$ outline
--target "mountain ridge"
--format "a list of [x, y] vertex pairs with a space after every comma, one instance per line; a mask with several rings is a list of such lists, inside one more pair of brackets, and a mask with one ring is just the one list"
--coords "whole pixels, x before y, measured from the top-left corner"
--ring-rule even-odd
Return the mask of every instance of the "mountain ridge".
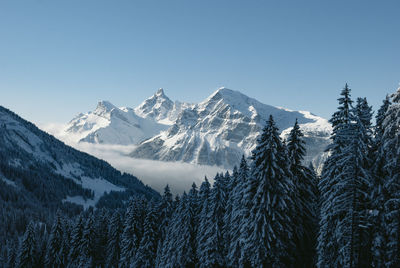
[[[137, 108], [118, 108], [110, 103], [104, 103], [108, 108], [112, 108], [108, 113], [108, 122], [101, 126], [101, 119], [97, 125], [90, 125], [91, 121], [87, 119], [91, 113], [79, 116], [74, 120], [81, 123], [75, 125], [75, 132], [85, 133], [84, 128], [85, 124], [89, 124], [87, 136], [82, 137], [80, 141], [92, 143], [119, 144], [136, 144], [136, 148], [130, 153], [131, 157], [167, 161], [178, 161], [206, 165], [214, 165], [231, 168], [238, 163], [242, 154], [249, 156], [256, 143], [257, 137], [269, 115], [273, 115], [284, 139], [297, 118], [301, 127], [305, 134], [311, 154], [306, 156], [306, 161], [311, 162], [317, 167], [321, 164], [323, 157], [323, 150], [329, 142], [331, 127], [328, 121], [307, 111], [296, 111], [264, 104], [238, 91], [223, 87], [218, 89], [203, 101], [196, 104], [183, 103], [169, 99], [162, 88], [158, 89], [153, 95], [144, 101]], [[147, 124], [161, 127], [146, 132], [140, 139], [116, 139], [111, 137], [113, 133], [123, 133], [128, 136], [135, 132], [131, 129], [121, 129], [112, 122], [118, 120], [116, 114], [131, 113], [133, 118], [136, 114], [137, 129], [142, 129]], [[105, 128], [111, 134], [105, 135]], [[65, 132], [70, 135], [68, 128]], [[71, 129], [71, 121], [68, 127]], [[118, 143], [122, 140], [125, 143]]]

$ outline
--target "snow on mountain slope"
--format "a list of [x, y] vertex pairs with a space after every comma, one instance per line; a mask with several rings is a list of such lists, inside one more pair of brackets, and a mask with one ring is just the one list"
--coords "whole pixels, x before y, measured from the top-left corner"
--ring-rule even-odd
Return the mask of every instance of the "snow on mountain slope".
[[282, 130], [283, 136], [288, 132], [297, 118], [301, 128], [305, 133], [308, 152], [305, 160], [312, 161], [318, 165], [324, 148], [329, 143], [330, 125], [325, 119], [315, 116], [308, 112], [298, 112], [266, 105], [239, 92], [224, 88], [220, 88], [204, 101], [198, 104], [183, 110], [178, 116], [174, 124], [167, 130], [154, 137], [139, 144], [130, 155], [136, 158], [141, 158], [168, 161], [180, 161], [205, 165], [215, 165], [230, 168], [238, 164], [242, 154], [249, 156], [256, 145], [257, 138], [269, 115], [273, 115], [278, 127]]
[[76, 150], [66, 145], [52, 136], [40, 130], [32, 124], [24, 120], [12, 112], [0, 106], [0, 178], [8, 184], [21, 189], [21, 195], [25, 193], [31, 200], [36, 194], [39, 204], [44, 193], [50, 197], [42, 204], [47, 205], [51, 201], [54, 206], [60, 206], [62, 200], [84, 200], [83, 206], [94, 205], [102, 198], [104, 194], [112, 191], [127, 192], [126, 195], [131, 194], [145, 195], [149, 197], [158, 197], [157, 193], [144, 185], [136, 178], [130, 175], [122, 174], [107, 163], [94, 157]]
[[164, 91], [161, 87], [153, 96], [147, 99], [135, 109], [135, 113], [140, 116], [144, 118], [151, 118], [160, 123], [170, 125], [174, 123], [178, 116], [181, 111], [192, 106], [191, 104], [178, 102], [178, 101], [173, 102], [165, 95]]
[[161, 131], [167, 129], [167, 125], [161, 124], [151, 119], [147, 119], [139, 116], [130, 108], [118, 108], [109, 102], [107, 101], [100, 101], [93, 112], [79, 115], [69, 122], [64, 132], [75, 142], [86, 142], [104, 144], [114, 144], [125, 145], [136, 144], [157, 134]]

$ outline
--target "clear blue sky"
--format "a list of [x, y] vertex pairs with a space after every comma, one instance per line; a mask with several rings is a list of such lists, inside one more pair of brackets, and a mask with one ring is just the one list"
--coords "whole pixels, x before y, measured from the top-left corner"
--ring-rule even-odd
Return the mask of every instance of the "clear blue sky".
[[43, 0], [1, 0], [0, 5], [0, 104], [37, 123], [56, 122], [66, 122], [79, 112], [85, 112], [94, 108], [98, 100], [107, 99], [116, 105], [134, 107], [160, 87], [174, 100], [197, 102], [205, 98], [217, 88], [223, 86], [240, 91], [265, 103], [295, 109], [309, 110], [324, 117], [330, 117], [337, 105], [336, 99], [346, 81], [353, 90], [353, 96], [366, 96], [375, 107], [380, 104], [386, 93], [395, 91], [400, 81], [400, 1], [231, 1], [185, 1], [161, 0], [128, 1], [72, 0], [65, 1]]

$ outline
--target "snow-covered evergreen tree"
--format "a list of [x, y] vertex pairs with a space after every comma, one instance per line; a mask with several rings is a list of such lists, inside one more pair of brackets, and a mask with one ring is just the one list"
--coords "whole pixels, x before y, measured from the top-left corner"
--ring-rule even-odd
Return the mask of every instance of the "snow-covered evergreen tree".
[[146, 217], [144, 221], [143, 230], [144, 232], [136, 256], [135, 261], [133, 267], [147, 267], [149, 268], [154, 267], [159, 236], [158, 219], [159, 221], [158, 207], [151, 201], [148, 206], [147, 213]]
[[290, 162], [290, 169], [293, 176], [294, 192], [293, 198], [295, 209], [295, 216], [293, 220], [295, 235], [295, 247], [293, 251], [296, 258], [295, 263], [296, 261], [297, 266], [308, 267], [315, 267], [316, 244], [318, 225], [318, 215], [317, 211], [318, 207], [318, 183], [313, 171], [305, 167], [302, 163], [306, 152], [304, 147], [305, 143], [302, 138], [304, 136], [296, 120], [295, 124], [289, 134], [287, 142], [287, 149]]
[[[347, 85], [342, 92], [343, 98], [339, 99], [341, 109], [333, 116], [334, 128], [332, 153], [325, 168], [322, 182], [325, 187], [321, 187], [322, 202], [321, 217], [321, 225], [319, 245], [319, 266], [323, 267], [330, 265], [344, 267], [352, 267], [363, 266], [362, 246], [364, 242], [364, 234], [368, 225], [368, 191], [371, 186], [371, 174], [367, 167], [370, 162], [369, 155], [370, 147], [369, 140], [371, 111], [368, 106], [360, 107], [363, 101], [359, 101], [356, 109], [352, 110], [349, 91]], [[349, 104], [346, 109], [342, 107]], [[330, 252], [326, 251], [329, 247]]]
[[87, 218], [82, 232], [82, 236], [79, 251], [78, 263], [78, 267], [90, 267], [94, 266], [95, 244], [95, 234], [94, 217], [93, 213], [89, 213], [88, 217]]
[[106, 251], [108, 240], [108, 228], [110, 215], [109, 211], [103, 208], [96, 211], [94, 227], [95, 234], [94, 245], [95, 246], [93, 260], [94, 266], [99, 267], [104, 267], [106, 262]]
[[70, 265], [72, 266], [76, 266], [78, 262], [78, 258], [80, 254], [80, 251], [85, 220], [83, 213], [81, 213], [77, 219], [72, 229], [71, 235], [70, 248], [68, 259], [70, 261]]
[[201, 261], [201, 257], [206, 254], [206, 249], [207, 251], [206, 244], [207, 238], [206, 234], [207, 224], [207, 217], [209, 210], [210, 202], [211, 186], [206, 176], [203, 182], [200, 187], [199, 196], [199, 218], [198, 216], [199, 221], [198, 230], [196, 235], [197, 245], [197, 260]]
[[122, 227], [121, 216], [119, 212], [115, 211], [112, 216], [109, 224], [108, 229], [107, 235], [108, 239], [106, 250], [106, 267], [110, 267], [117, 268], [118, 266], [119, 261], [120, 257], [120, 237], [122, 233]]
[[250, 229], [249, 236], [245, 243], [244, 250], [248, 252], [253, 267], [279, 267], [290, 266], [292, 262], [291, 250], [293, 246], [293, 232], [291, 224], [293, 212], [293, 205], [291, 199], [293, 188], [289, 166], [289, 162], [285, 149], [282, 144], [278, 131], [272, 116], [270, 116], [269, 120], [263, 130], [257, 145], [252, 155], [251, 175], [255, 183], [255, 191], [250, 212]]
[[125, 221], [123, 227], [123, 232], [121, 238], [121, 249], [120, 266], [127, 267], [134, 263], [135, 258], [140, 242], [143, 232], [143, 223], [145, 212], [145, 207], [146, 201], [142, 198], [135, 198], [130, 200], [125, 216]]
[[385, 163], [384, 167], [387, 172], [384, 182], [384, 191], [386, 195], [384, 207], [384, 221], [385, 235], [387, 238], [385, 260], [385, 267], [400, 267], [400, 88], [392, 96], [392, 103], [388, 108], [382, 125], [384, 130], [382, 141]]
[[20, 245], [16, 259], [16, 267], [35, 267], [36, 261], [36, 245], [34, 229], [34, 223], [30, 222], [28, 225]]
[[172, 215], [174, 208], [173, 199], [168, 184], [164, 189], [164, 193], [160, 202], [159, 205], [158, 209], [160, 217], [160, 221], [161, 221], [158, 227], [159, 229], [159, 239], [157, 247], [156, 261], [155, 262], [157, 266], [161, 263], [162, 251], [163, 244], [166, 237], [167, 229], [168, 231], [168, 226], [171, 220]]
[[224, 250], [225, 246], [224, 241], [224, 217], [226, 202], [226, 191], [225, 193], [226, 185], [226, 178], [221, 174], [217, 174], [215, 178], [214, 184], [209, 197], [208, 210], [205, 220], [205, 227], [203, 232], [204, 237], [200, 240], [205, 242], [202, 246], [202, 251], [199, 257], [199, 265], [202, 267], [221, 267], [225, 266], [225, 259]]
[[242, 246], [241, 235], [241, 223], [244, 218], [243, 199], [244, 191], [248, 176], [249, 170], [247, 162], [243, 154], [240, 165], [238, 170], [233, 172], [232, 180], [234, 183], [228, 203], [231, 203], [230, 227], [229, 231], [230, 235], [229, 250], [228, 249], [227, 265], [234, 267], [238, 267], [240, 263], [241, 251]]
[[58, 212], [56, 216], [50, 233], [49, 238], [46, 249], [45, 261], [46, 267], [65, 267], [66, 265], [64, 255], [63, 247], [65, 243], [63, 240], [64, 238], [64, 227], [65, 229], [63, 218], [62, 220], [61, 212]]
[[330, 121], [333, 127], [333, 131], [331, 136], [332, 142], [327, 149], [329, 151], [330, 155], [325, 162], [320, 181], [318, 186], [320, 194], [320, 226], [318, 238], [318, 266], [321, 267], [338, 266], [339, 264], [335, 262], [338, 255], [338, 246], [336, 237], [337, 233], [335, 232], [337, 217], [335, 213], [333, 205], [335, 197], [334, 186], [339, 183], [338, 176], [342, 171], [337, 166], [337, 162], [341, 159], [341, 155], [345, 142], [342, 135], [340, 135], [344, 128], [348, 128], [351, 119], [350, 116], [352, 105], [352, 101], [350, 97], [350, 90], [347, 83], [341, 93], [341, 97], [338, 99], [339, 103], [338, 111], [334, 113]]
[[386, 113], [391, 103], [389, 96], [386, 96], [376, 115], [376, 123], [374, 131], [374, 135], [373, 146], [371, 154], [373, 159], [373, 184], [371, 194], [371, 198], [372, 202], [371, 206], [372, 210], [371, 217], [371, 223], [372, 227], [371, 231], [372, 235], [372, 243], [371, 248], [372, 260], [371, 265], [374, 267], [383, 267], [385, 262], [385, 248], [387, 239], [385, 233], [386, 229], [384, 226], [384, 207], [387, 196], [384, 190], [385, 180], [388, 174], [384, 164], [386, 163], [383, 142], [383, 136], [384, 132], [383, 123], [384, 122]]

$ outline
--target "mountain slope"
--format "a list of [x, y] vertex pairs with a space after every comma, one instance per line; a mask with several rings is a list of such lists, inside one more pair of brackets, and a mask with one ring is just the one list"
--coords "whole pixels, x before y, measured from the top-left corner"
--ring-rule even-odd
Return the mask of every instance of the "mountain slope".
[[113, 208], [125, 206], [125, 202], [130, 196], [139, 195], [148, 198], [158, 198], [159, 194], [145, 185], [135, 177], [127, 174], [122, 174], [107, 163], [94, 157], [76, 150], [66, 145], [52, 136], [40, 130], [35, 126], [0, 105], [0, 212], [2, 220], [0, 226], [0, 233], [16, 231], [6, 229], [16, 225], [17, 232], [23, 230], [30, 218], [44, 222], [51, 221], [56, 210], [60, 209], [67, 214], [75, 214], [82, 209], [82, 205], [86, 207], [90, 205], [100, 207], [108, 207]]
[[239, 92], [224, 88], [220, 88], [203, 102], [184, 110], [179, 114], [174, 124], [167, 130], [154, 137], [139, 144], [130, 155], [136, 158], [143, 158], [167, 161], [180, 161], [206, 165], [215, 165], [230, 168], [239, 163], [240, 158], [243, 153], [248, 156], [255, 147], [257, 138], [269, 115], [273, 115], [283, 136], [288, 132], [297, 118], [301, 128], [305, 133], [308, 152], [306, 161], [314, 161], [317, 167], [322, 156], [323, 150], [329, 142], [330, 125], [325, 119], [315, 116], [308, 112], [302, 112], [292, 111], [263, 104]]

